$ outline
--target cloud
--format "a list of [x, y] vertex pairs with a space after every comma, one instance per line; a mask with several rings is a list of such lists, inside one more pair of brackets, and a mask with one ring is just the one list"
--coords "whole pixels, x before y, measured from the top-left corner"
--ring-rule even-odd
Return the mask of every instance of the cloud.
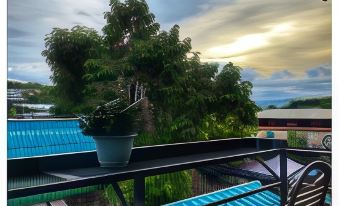
[[12, 45], [12, 46], [27, 47], [34, 47], [36, 44], [33, 42], [22, 40], [15, 39], [13, 40], [14, 39], [9, 39], [8, 43]]
[[276, 80], [277, 79], [288, 79], [292, 77], [293, 76], [292, 73], [287, 70], [283, 70], [283, 71], [276, 72], [271, 75], [270, 79]]
[[8, 64], [11, 69], [8, 73], [9, 78], [50, 84], [49, 78], [50, 74], [50, 69], [45, 63], [45, 59], [40, 55], [44, 48], [44, 41], [45, 35], [51, 32], [54, 27], [66, 28], [70, 28], [78, 24], [85, 25], [94, 28], [101, 33], [101, 27], [105, 24], [104, 11], [109, 9], [107, 0], [100, 0], [96, 1], [90, 0], [75, 1], [71, 0], [12, 0], [8, 2], [8, 39]]
[[217, 5], [217, 2], [213, 0], [208, 1], [204, 0], [168, 0], [164, 1], [154, 0], [147, 0], [149, 7], [151, 12], [155, 14], [156, 18], [156, 21], [160, 22], [162, 29], [168, 30], [172, 25], [181, 20], [197, 14], [201, 12], [206, 11], [212, 7]]
[[[44, 48], [44, 41], [45, 35], [51, 32], [53, 28], [57, 27], [64, 28], [70, 28], [74, 26], [78, 23], [95, 29], [100, 32], [105, 22], [105, 21], [103, 12], [109, 9], [108, 2], [101, 0], [97, 1], [87, 0], [78, 1], [66, 0], [24, 0], [26, 1], [18, 0], [12, 0], [8, 2], [8, 26], [9, 24], [8, 35], [9, 39], [14, 39], [18, 41], [8, 41], [9, 55], [11, 55], [11, 51], [21, 51], [23, 47], [27, 46], [28, 42], [35, 44], [30, 46], [35, 47], [29, 50], [24, 50], [26, 56], [41, 57], [41, 52]], [[13, 58], [15, 61], [17, 58]]]
[[13, 38], [21, 38], [29, 35], [29, 33], [23, 30], [21, 30], [17, 29], [10, 27], [8, 29], [8, 36], [10, 39]]
[[[294, 75], [287, 70], [284, 70], [273, 73], [271, 76], [267, 77], [259, 76], [255, 69], [248, 68], [248, 69], [242, 71], [243, 80], [250, 80], [253, 84], [253, 93], [252, 98], [256, 101], [270, 100], [279, 99], [287, 99], [299, 97], [324, 96], [331, 95], [331, 88], [332, 84], [331, 79], [331, 74], [327, 72], [331, 70], [331, 64], [324, 64], [307, 70], [306, 71], [303, 76], [298, 76]], [[318, 72], [317, 75], [309, 75], [309, 73], [315, 73]]]
[[321, 65], [317, 67], [311, 69], [307, 71], [308, 78], [309, 77], [311, 78], [316, 77], [331, 77], [332, 74], [332, 70], [330, 65], [328, 64], [324, 64], [326, 65]]
[[289, 80], [277, 81], [264, 80], [253, 82], [254, 87], [253, 90], [253, 94], [252, 98], [255, 100], [264, 100], [283, 99], [294, 98], [298, 97], [321, 96], [327, 96], [327, 95], [331, 96], [331, 78], [323, 79], [312, 78], [298, 79], [294, 78]]
[[181, 28], [181, 37], [192, 37], [193, 50], [201, 52], [203, 61], [213, 62], [217, 61], [232, 62], [243, 67], [249, 67], [256, 68], [259, 73], [265, 76], [269, 76], [276, 71], [280, 71], [286, 68], [291, 68], [290, 72], [296, 75], [303, 75], [307, 69], [326, 62], [331, 62], [331, 1], [326, 2], [314, 0], [297, 0], [299, 1], [289, 0], [282, 1], [274, 0], [264, 0], [260, 1], [242, 0], [236, 0], [232, 1], [217, 1], [217, 6], [213, 6], [208, 10], [199, 12], [195, 15], [188, 17], [177, 22]]
[[255, 80], [260, 76], [256, 70], [251, 68], [246, 68], [241, 71], [242, 80], [245, 81], [251, 81], [251, 82]]
[[8, 78], [8, 81], [17, 82], [23, 83], [27, 83], [27, 81], [18, 80], [16, 79], [12, 79]]
[[88, 17], [92, 17], [91, 16], [89, 13], [82, 11], [80, 11], [76, 13], [79, 15], [86, 16]]
[[50, 74], [51, 76], [51, 71], [46, 63], [34, 62], [36, 63], [28, 63], [10, 64], [8, 68], [8, 78], [11, 79], [15, 79], [23, 81], [28, 81], [41, 83], [46, 84], [51, 84], [49, 78]]
[[291, 31], [293, 27], [293, 23], [287, 22], [288, 23], [283, 23], [272, 26], [266, 31], [261, 33], [251, 33], [237, 38], [231, 43], [210, 48], [206, 51], [207, 58], [226, 58], [238, 56], [242, 54], [248, 54], [248, 52], [258, 50], [256, 49], [267, 47], [271, 42], [274, 37], [281, 36], [288, 36]]

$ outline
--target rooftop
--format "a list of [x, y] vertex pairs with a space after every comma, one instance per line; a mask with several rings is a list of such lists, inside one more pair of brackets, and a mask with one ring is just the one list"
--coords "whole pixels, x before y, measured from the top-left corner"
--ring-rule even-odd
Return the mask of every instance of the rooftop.
[[330, 109], [272, 109], [270, 110], [265, 110], [258, 113], [258, 118], [261, 119], [312, 119], [332, 119], [332, 110]]

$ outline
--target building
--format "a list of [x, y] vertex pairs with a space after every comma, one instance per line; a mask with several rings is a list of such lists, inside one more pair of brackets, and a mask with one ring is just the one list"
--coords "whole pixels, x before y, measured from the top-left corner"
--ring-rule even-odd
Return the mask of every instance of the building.
[[329, 140], [331, 140], [332, 122], [332, 109], [272, 109], [270, 110], [265, 110], [258, 113], [259, 125], [259, 131], [257, 135], [259, 137], [272, 137], [280, 139], [286, 139], [294, 137], [301, 138], [306, 138], [308, 147], [323, 147], [327, 148], [331, 146], [328, 145], [324, 146], [324, 144], [328, 144]]

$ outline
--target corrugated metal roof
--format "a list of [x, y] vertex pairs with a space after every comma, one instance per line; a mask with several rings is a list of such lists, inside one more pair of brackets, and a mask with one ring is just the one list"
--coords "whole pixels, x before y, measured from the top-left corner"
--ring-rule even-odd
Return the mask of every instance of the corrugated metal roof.
[[[7, 151], [8, 159], [29, 157], [47, 155], [95, 150], [95, 144], [92, 138], [83, 135], [79, 126], [79, 121], [76, 119], [61, 119], [39, 120], [8, 120], [8, 144], [8, 149]], [[60, 199], [74, 195], [95, 191], [101, 188], [101, 186], [89, 186], [91, 187], [79, 188], [43, 194], [20, 198], [12, 199], [7, 202], [8, 205], [24, 205]], [[42, 174], [37, 176], [26, 176], [22, 178], [18, 177], [8, 180], [8, 189], [14, 188], [31, 186], [54, 182], [62, 181], [62, 178], [46, 174]]]
[[332, 119], [332, 110], [330, 109], [273, 109], [269, 110], [265, 110], [258, 113], [258, 117], [259, 119], [263, 118], [274, 119]]
[[47, 155], [95, 150], [95, 144], [92, 138], [83, 135], [79, 126], [79, 121], [75, 119], [68, 120], [64, 119], [62, 120], [8, 120], [8, 128], [7, 132], [8, 136], [8, 146], [7, 153], [8, 159], [15, 158], [29, 157]]
[[93, 186], [89, 186], [85, 187], [66, 190], [54, 192], [46, 193], [30, 196], [12, 199], [7, 200], [7, 206], [25, 206], [39, 203], [43, 205], [43, 203], [52, 201], [59, 200], [70, 197], [86, 193], [94, 192], [103, 189], [103, 186], [99, 185], [95, 185]]
[[[210, 193], [194, 197], [165, 205], [166, 206], [192, 206], [203, 205], [222, 200], [237, 195], [260, 188], [263, 185], [258, 181], [254, 181], [240, 185], [235, 186], [225, 189]], [[276, 206], [280, 206], [280, 197], [277, 195], [267, 190], [262, 192], [239, 199], [222, 205], [227, 206], [269, 206], [267, 205]]]
[[7, 185], [8, 189], [13, 189], [20, 188], [29, 187], [46, 184], [60, 182], [65, 180], [65, 179], [60, 177], [41, 173], [42, 174], [32, 176], [32, 175], [25, 176], [21, 177], [17, 177], [13, 178], [9, 177], [7, 180]]

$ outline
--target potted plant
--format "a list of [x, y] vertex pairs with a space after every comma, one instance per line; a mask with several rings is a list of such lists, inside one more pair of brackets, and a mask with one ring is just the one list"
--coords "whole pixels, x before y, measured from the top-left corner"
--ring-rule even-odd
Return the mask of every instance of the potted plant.
[[80, 127], [84, 135], [92, 136], [95, 141], [97, 152], [98, 160], [102, 168], [103, 167], [121, 167], [127, 165], [130, 157], [134, 139], [137, 135], [136, 122], [137, 112], [137, 108], [136, 106], [140, 100], [129, 105], [121, 99], [116, 99], [98, 107], [91, 113], [85, 116], [79, 116], [80, 120]]

